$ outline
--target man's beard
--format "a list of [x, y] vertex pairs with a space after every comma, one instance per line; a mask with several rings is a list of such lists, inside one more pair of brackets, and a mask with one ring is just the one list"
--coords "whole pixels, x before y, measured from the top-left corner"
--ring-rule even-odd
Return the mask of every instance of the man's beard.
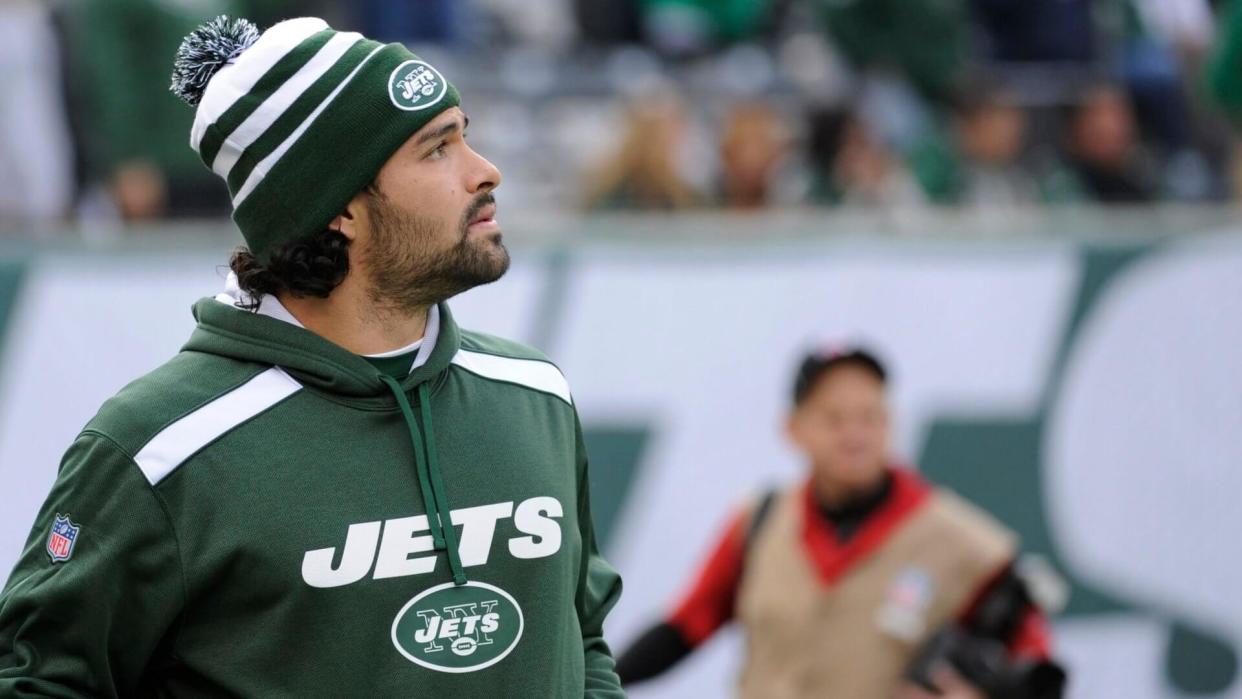
[[490, 192], [479, 195], [465, 211], [456, 229], [457, 242], [449, 249], [438, 249], [437, 244], [443, 234], [439, 222], [396, 208], [382, 193], [369, 196], [368, 211], [373, 233], [365, 251], [368, 273], [368, 297], [379, 309], [401, 312], [413, 312], [445, 300], [468, 289], [497, 280], [508, 270], [510, 259], [499, 233], [486, 237], [469, 238], [467, 234], [470, 223], [486, 205], [495, 202]]

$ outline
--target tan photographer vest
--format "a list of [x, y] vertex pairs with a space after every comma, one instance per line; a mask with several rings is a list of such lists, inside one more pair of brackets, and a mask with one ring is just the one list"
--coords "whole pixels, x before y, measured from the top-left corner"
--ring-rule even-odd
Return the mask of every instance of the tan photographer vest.
[[737, 616], [746, 633], [746, 659], [740, 679], [740, 696], [746, 699], [886, 699], [894, 695], [905, 669], [925, 640], [939, 627], [958, 616], [979, 591], [1015, 555], [1015, 537], [983, 511], [947, 491], [935, 490], [895, 525], [880, 545], [860, 558], [835, 579], [827, 582], [811, 561], [804, 543], [805, 490], [797, 487], [777, 496], [749, 548], [737, 603]]

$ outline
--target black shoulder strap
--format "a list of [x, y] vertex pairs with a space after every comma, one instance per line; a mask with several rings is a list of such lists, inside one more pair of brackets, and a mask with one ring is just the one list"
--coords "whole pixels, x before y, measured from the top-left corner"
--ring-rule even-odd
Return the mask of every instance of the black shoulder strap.
[[767, 517], [770, 513], [772, 507], [779, 493], [777, 489], [773, 488], [765, 491], [757, 503], [750, 520], [746, 535], [745, 544], [746, 550], [749, 551], [753, 541], [755, 541], [760, 530]]

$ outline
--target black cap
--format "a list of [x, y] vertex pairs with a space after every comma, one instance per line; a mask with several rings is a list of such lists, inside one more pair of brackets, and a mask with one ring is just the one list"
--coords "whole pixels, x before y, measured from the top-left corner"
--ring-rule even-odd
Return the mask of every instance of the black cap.
[[881, 361], [867, 349], [855, 346], [843, 346], [820, 349], [808, 353], [801, 362], [796, 375], [793, 390], [794, 405], [801, 404], [821, 378], [831, 370], [843, 366], [852, 366], [861, 368], [873, 374], [882, 384], [887, 382], [887, 372]]

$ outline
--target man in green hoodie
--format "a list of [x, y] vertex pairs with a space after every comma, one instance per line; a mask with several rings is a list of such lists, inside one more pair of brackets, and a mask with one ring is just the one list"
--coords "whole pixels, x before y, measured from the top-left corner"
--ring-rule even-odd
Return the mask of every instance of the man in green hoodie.
[[260, 35], [250, 23], [219, 18], [189, 36], [178, 55], [173, 90], [198, 108], [190, 143], [205, 163], [227, 180], [246, 247], [234, 253], [228, 292], [193, 306], [198, 326], [179, 355], [110, 398], [74, 441], [0, 600], [0, 697], [53, 696], [456, 697], [622, 697], [601, 623], [621, 592], [619, 577], [598, 554], [591, 523], [584, 442], [567, 383], [557, 368], [532, 348], [456, 327], [444, 299], [502, 276], [508, 265], [492, 198], [500, 173], [464, 142], [467, 121], [455, 90], [436, 69], [397, 44], [382, 45], [308, 17], [281, 22]]

